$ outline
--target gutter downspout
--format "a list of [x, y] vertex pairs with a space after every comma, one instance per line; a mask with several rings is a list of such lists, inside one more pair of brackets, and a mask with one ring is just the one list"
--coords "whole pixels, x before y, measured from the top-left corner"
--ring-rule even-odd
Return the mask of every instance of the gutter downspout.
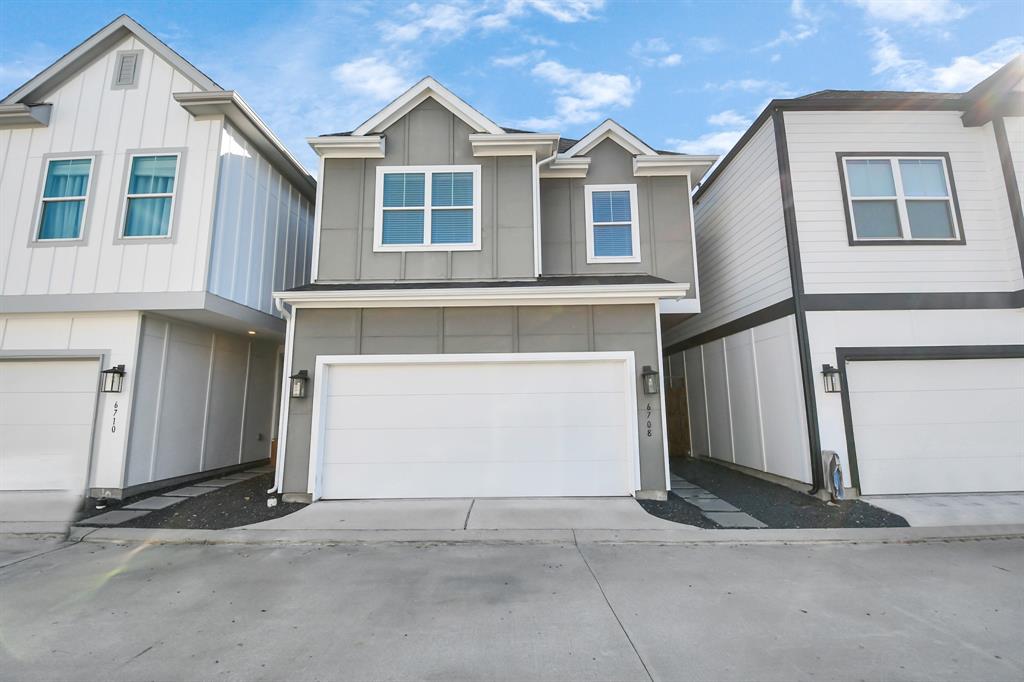
[[539, 278], [541, 275], [542, 266], [541, 245], [541, 236], [542, 232], [541, 223], [540, 190], [540, 171], [541, 167], [550, 163], [558, 156], [559, 138], [555, 141], [553, 153], [548, 157], [537, 162], [534, 155], [535, 164], [533, 172], [535, 185], [535, 201], [534, 212], [535, 232], [534, 237], [536, 241], [535, 248], [535, 276]]
[[292, 369], [292, 358], [294, 338], [294, 321], [292, 311], [285, 307], [282, 299], [274, 297], [275, 307], [285, 319], [287, 324], [284, 354], [284, 361], [282, 365], [283, 375], [282, 379], [279, 411], [278, 442], [274, 484], [267, 492], [267, 494], [282, 493], [283, 479], [290, 400], [290, 383], [289, 379]]

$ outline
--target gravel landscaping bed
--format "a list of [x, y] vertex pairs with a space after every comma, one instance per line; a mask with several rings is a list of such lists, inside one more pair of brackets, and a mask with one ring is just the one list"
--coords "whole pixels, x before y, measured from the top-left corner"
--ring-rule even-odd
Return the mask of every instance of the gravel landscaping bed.
[[648, 513], [656, 517], [682, 524], [690, 525], [706, 529], [717, 529], [721, 527], [705, 516], [700, 509], [688, 503], [670, 492], [666, 501], [643, 500], [636, 500]]
[[[305, 504], [279, 502], [275, 507], [267, 507], [266, 501], [270, 496], [266, 492], [273, 484], [273, 473], [265, 473], [258, 476], [194, 497], [187, 498], [165, 509], [152, 511], [145, 515], [121, 524], [120, 527], [179, 529], [227, 529], [282, 517], [303, 508]], [[95, 510], [91, 506], [76, 525], [89, 526], [89, 517], [119, 508], [136, 500], [152, 496], [158, 493], [150, 493], [113, 504], [102, 510]]]
[[[682, 458], [671, 462], [672, 472], [714, 494], [775, 529], [796, 528], [848, 528], [909, 527], [907, 521], [902, 517], [859, 500], [848, 500], [832, 504], [786, 487], [705, 460]], [[672, 517], [663, 515], [645, 506], [648, 511], [660, 517], [675, 521]], [[679, 504], [693, 508], [677, 498]]]

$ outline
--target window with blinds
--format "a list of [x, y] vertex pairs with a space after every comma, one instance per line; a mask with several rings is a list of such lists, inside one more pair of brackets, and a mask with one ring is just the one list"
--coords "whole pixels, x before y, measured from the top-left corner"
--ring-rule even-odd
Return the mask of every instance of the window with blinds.
[[587, 185], [585, 193], [587, 203], [586, 210], [588, 263], [615, 262], [640, 262], [640, 257], [637, 212], [636, 185]]
[[77, 240], [81, 238], [86, 208], [93, 158], [79, 158], [52, 159], [48, 162], [41, 200], [40, 217], [37, 232], [37, 241], [68, 240]]
[[378, 167], [375, 233], [375, 249], [380, 250], [455, 250], [480, 248], [479, 223], [479, 166], [437, 166], [433, 167]]
[[151, 237], [165, 237], [169, 235], [174, 199], [179, 155], [135, 155], [130, 158], [130, 168], [125, 206], [124, 222], [122, 236], [128, 238]]

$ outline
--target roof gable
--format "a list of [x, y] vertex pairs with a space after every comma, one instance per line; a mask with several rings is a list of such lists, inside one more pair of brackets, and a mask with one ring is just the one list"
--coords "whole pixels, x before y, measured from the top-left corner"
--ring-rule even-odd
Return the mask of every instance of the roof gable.
[[606, 139], [611, 139], [633, 155], [658, 155], [657, 151], [653, 149], [632, 133], [611, 119], [607, 119], [561, 154], [568, 157], [585, 155]]
[[121, 15], [71, 50], [55, 62], [3, 99], [0, 104], [12, 104], [22, 102], [33, 104], [73, 76], [131, 35], [178, 70], [201, 90], [221, 90], [220, 86], [181, 56], [127, 15]]
[[354, 136], [362, 136], [374, 133], [379, 133], [404, 116], [428, 98], [432, 98], [467, 124], [477, 133], [503, 134], [504, 130], [484, 115], [459, 98], [430, 76], [424, 78], [350, 133]]

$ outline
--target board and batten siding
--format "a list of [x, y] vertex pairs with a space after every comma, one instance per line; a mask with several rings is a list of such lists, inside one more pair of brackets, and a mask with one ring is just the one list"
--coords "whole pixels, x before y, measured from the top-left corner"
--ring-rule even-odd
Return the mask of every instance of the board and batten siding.
[[253, 144], [231, 125], [226, 122], [221, 132], [217, 193], [208, 287], [211, 293], [268, 314], [277, 314], [273, 304], [272, 291], [281, 291], [308, 283], [312, 244], [313, 205], [259, 153]]
[[702, 312], [665, 332], [666, 343], [688, 338], [786, 299], [792, 295], [773, 123], [768, 119], [695, 203], [694, 211]]
[[[788, 111], [784, 113], [792, 176], [795, 208], [805, 289], [808, 294], [849, 293], [1005, 291], [1020, 290], [1024, 282], [992, 126], [964, 127], [958, 111], [851, 112], [821, 111]], [[961, 213], [966, 244], [937, 245], [849, 246], [836, 152], [948, 152]]]
[[[548, 178], [540, 180], [542, 251], [542, 273], [547, 276], [611, 274], [648, 274], [672, 281], [692, 284], [686, 298], [695, 298], [696, 290], [693, 269], [693, 233], [689, 202], [690, 187], [686, 176], [638, 177], [633, 175], [633, 157], [613, 140], [608, 139], [597, 145], [590, 153], [591, 163], [586, 178]], [[637, 263], [587, 263], [586, 185], [636, 184], [637, 190], [637, 216], [641, 261]]]
[[[195, 92], [197, 86], [135, 38], [130, 36], [43, 98], [54, 107], [47, 127], [0, 130], [0, 238], [0, 295], [142, 292], [191, 292], [204, 290], [214, 194], [210, 189], [215, 177], [221, 125], [220, 120], [196, 120], [172, 99], [172, 92]], [[171, 240], [128, 244], [117, 241], [121, 227], [129, 150], [185, 149], [178, 176]], [[31, 247], [41, 188], [46, 171], [46, 155], [98, 152], [92, 168], [89, 202], [83, 228], [83, 240], [75, 245], [40, 245]], [[118, 50], [141, 50], [137, 88], [111, 89]]]
[[276, 344], [146, 314], [143, 319], [124, 488], [132, 486], [268, 458], [276, 393]]
[[[533, 156], [475, 157], [468, 137], [473, 131], [467, 124], [430, 97], [385, 130], [385, 159], [327, 159], [323, 167], [317, 282], [366, 280], [399, 281], [525, 279], [534, 277], [533, 214]], [[481, 169], [481, 195], [480, 199], [481, 249], [474, 251], [436, 251], [374, 252], [374, 231], [376, 170], [378, 166], [421, 166], [426, 165], [479, 165]]]
[[800, 378], [795, 318], [791, 315], [675, 354], [668, 359], [673, 366], [682, 366], [684, 370], [691, 438], [691, 451], [694, 456], [707, 457], [803, 482], [811, 482], [806, 422]]

